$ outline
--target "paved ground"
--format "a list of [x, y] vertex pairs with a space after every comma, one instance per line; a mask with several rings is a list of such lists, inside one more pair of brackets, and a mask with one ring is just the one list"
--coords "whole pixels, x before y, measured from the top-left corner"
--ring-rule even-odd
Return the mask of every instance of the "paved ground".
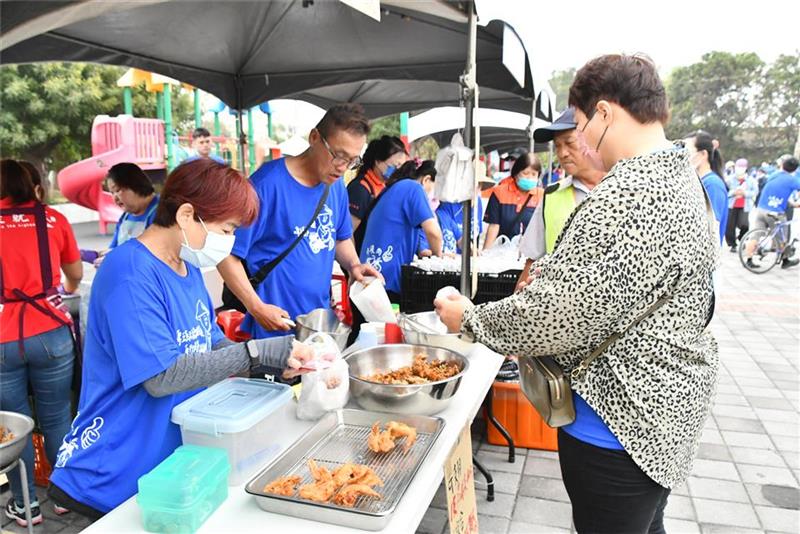
[[[800, 268], [784, 271], [777, 268], [764, 275], [754, 275], [741, 268], [736, 257], [725, 250], [718, 278], [718, 308], [712, 327], [721, 347], [721, 374], [713, 416], [708, 422], [693, 473], [688, 482], [674, 490], [667, 507], [667, 531], [673, 534], [752, 532], [800, 532], [800, 459], [798, 433], [800, 418], [798, 371], [800, 367]], [[473, 440], [480, 460], [493, 472], [496, 482], [496, 501], [486, 502], [481, 476], [477, 474], [480, 533], [489, 534], [558, 533], [571, 531], [571, 508], [562, 483], [556, 452], [519, 450], [515, 464], [508, 463], [504, 448], [484, 443], [479, 423]], [[445, 491], [440, 488], [417, 532], [423, 534], [443, 534], [447, 532]], [[42, 503], [46, 521], [34, 530], [39, 534], [79, 532], [85, 525], [69, 515], [56, 519], [48, 502]], [[78, 225], [77, 232], [81, 246], [98, 248], [109, 239], [93, 236], [95, 225]], [[25, 532], [2, 517], [3, 530]], [[8, 491], [0, 495], [3, 505], [8, 497]]]

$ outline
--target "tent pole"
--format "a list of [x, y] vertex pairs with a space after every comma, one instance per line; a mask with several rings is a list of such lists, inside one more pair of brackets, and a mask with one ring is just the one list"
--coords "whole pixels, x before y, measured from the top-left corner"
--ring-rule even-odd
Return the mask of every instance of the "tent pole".
[[[468, 41], [467, 60], [465, 72], [461, 77], [462, 93], [462, 99], [465, 104], [465, 116], [464, 143], [466, 147], [471, 147], [473, 139], [474, 108], [475, 102], [477, 19], [475, 11], [474, 0], [468, 0], [466, 4], [468, 13]], [[472, 242], [472, 194], [469, 198], [463, 202], [462, 239], [462, 258], [460, 288], [461, 294], [472, 298], [471, 248]], [[478, 157], [477, 149], [474, 157]]]
[[238, 74], [235, 78], [236, 94], [237, 127], [238, 158], [240, 170], [246, 177], [248, 173], [246, 168], [244, 144], [246, 140], [243, 127], [242, 106], [241, 92], [242, 82]]

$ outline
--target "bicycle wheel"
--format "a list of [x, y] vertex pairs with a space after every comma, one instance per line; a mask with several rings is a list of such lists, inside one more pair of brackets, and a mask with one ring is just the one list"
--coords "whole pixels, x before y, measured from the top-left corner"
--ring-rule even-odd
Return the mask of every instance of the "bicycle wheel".
[[[738, 252], [740, 261], [747, 270], [756, 274], [762, 274], [770, 270], [780, 261], [782, 250], [774, 234], [771, 230], [763, 229], [754, 229], [743, 236], [739, 244], [739, 248]], [[752, 250], [752, 256], [748, 258], [748, 250]]]

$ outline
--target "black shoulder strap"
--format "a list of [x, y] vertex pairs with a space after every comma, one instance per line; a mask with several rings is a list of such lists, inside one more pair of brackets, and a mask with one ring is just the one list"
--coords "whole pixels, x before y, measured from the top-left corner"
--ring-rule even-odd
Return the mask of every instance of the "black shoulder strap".
[[318, 203], [312, 216], [308, 223], [303, 230], [291, 244], [291, 245], [275, 258], [260, 268], [254, 275], [249, 278], [251, 284], [255, 289], [261, 284], [275, 267], [288, 256], [291, 251], [300, 243], [307, 233], [321, 211], [328, 197], [331, 185], [326, 185]]
[[39, 256], [40, 275], [42, 280], [43, 292], [46, 292], [53, 287], [52, 274], [52, 266], [49, 251], [49, 239], [45, 209], [44, 205], [36, 201], [32, 207], [23, 208], [19, 207], [6, 208], [0, 210], [0, 216], [27, 214], [33, 215], [35, 222], [35, 227]]

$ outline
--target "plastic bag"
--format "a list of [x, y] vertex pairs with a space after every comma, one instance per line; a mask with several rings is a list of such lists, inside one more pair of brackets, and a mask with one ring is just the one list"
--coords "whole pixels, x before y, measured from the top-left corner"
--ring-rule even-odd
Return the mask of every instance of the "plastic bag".
[[435, 182], [435, 198], [443, 202], [462, 202], [473, 198], [475, 189], [475, 170], [473, 160], [473, 151], [464, 145], [462, 135], [456, 132], [451, 139], [450, 145], [440, 150], [435, 161], [435, 167], [437, 171], [437, 178]]
[[315, 358], [304, 365], [303, 369], [314, 369], [310, 372], [303, 374], [301, 380], [302, 386], [297, 409], [297, 418], [304, 420], [314, 420], [318, 419], [327, 412], [340, 409], [347, 403], [349, 391], [349, 368], [347, 364], [341, 357], [341, 353], [335, 341], [325, 333], [315, 333], [304, 342], [314, 348]]

